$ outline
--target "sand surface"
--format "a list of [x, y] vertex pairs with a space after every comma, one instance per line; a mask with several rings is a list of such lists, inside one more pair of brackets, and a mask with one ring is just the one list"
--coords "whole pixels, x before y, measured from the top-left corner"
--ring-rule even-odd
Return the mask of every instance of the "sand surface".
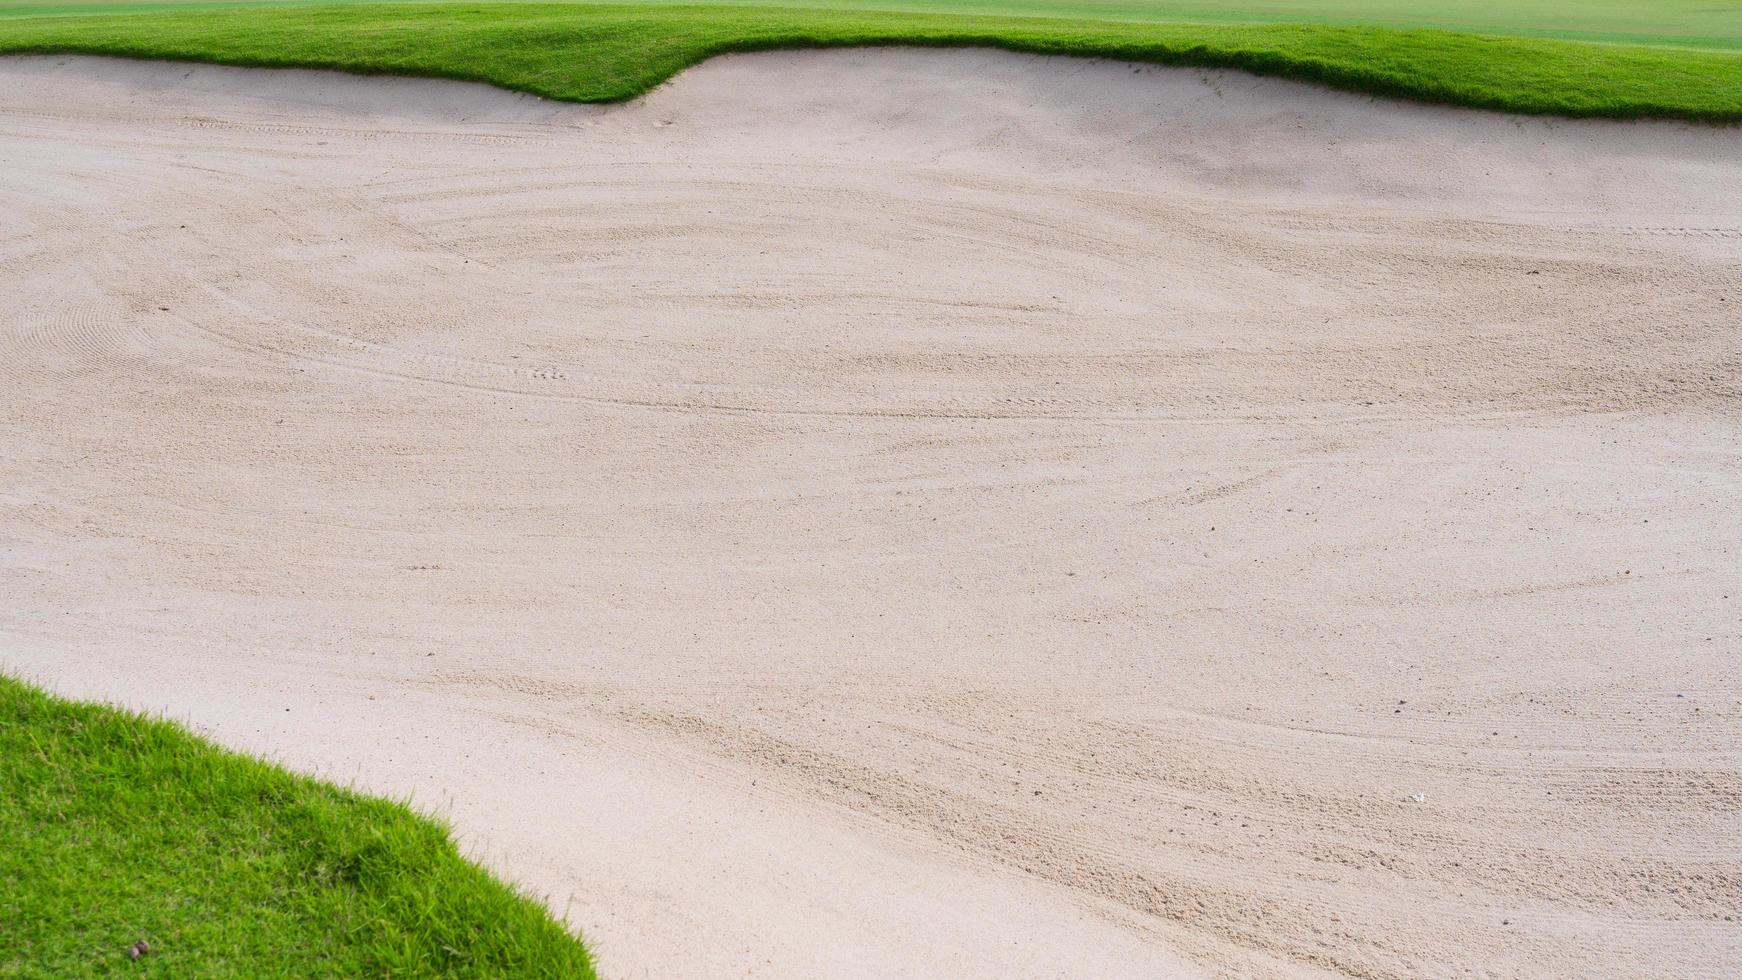
[[1522, 119], [1380, 102], [1245, 76], [974, 52], [884, 50], [724, 57], [623, 108], [565, 107], [465, 84], [67, 59], [0, 60], [0, 665], [64, 692], [163, 710], [228, 744], [445, 810], [483, 861], [550, 898], [591, 940], [608, 977], [1736, 976], [1742, 968], [1742, 328], [1742, 131]]

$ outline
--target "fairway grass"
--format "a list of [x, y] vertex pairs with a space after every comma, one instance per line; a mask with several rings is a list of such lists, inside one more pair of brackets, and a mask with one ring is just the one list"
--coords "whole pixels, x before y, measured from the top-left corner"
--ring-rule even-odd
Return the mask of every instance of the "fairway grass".
[[[563, 100], [609, 103], [634, 98], [693, 64], [722, 53], [787, 48], [893, 45], [978, 46], [1049, 55], [1092, 56], [1155, 64], [1240, 69], [1263, 75], [1302, 79], [1350, 91], [1513, 112], [1581, 117], [1670, 118], [1711, 122], [1742, 122], [1742, 53], [1697, 46], [1732, 47], [1730, 33], [1704, 37], [1691, 27], [1677, 33], [1670, 17], [1649, 32], [1609, 32], [1617, 36], [1664, 37], [1659, 45], [1604, 43], [1529, 35], [1547, 28], [1520, 27], [1514, 36], [1331, 23], [1176, 22], [733, 5], [603, 4], [345, 4], [129, 10], [123, 4], [72, 8], [83, 12], [0, 17], [0, 53], [85, 54], [206, 61], [233, 65], [317, 68], [466, 79]], [[1232, 13], [1260, 16], [1244, 6]]]
[[[186, 977], [361, 976], [593, 977], [583, 945], [539, 905], [460, 856], [443, 825], [396, 802], [364, 796], [213, 746], [176, 725], [116, 709], [62, 700], [0, 675], [0, 883], [0, 975], [69, 977], [111, 973], [126, 965], [149, 975]], [[132, 965], [126, 949], [142, 939], [150, 951]]]

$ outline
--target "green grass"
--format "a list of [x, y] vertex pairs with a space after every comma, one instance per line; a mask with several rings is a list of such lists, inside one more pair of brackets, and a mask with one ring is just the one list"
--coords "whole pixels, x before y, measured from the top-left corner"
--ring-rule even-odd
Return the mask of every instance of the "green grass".
[[[1712, 122], [1742, 122], [1742, 9], [1667, 0], [1562, 2], [1555, 0], [1456, 0], [1431, 6], [1405, 0], [1192, 0], [1112, 0], [1075, 4], [1059, 0], [833, 0], [833, 8], [726, 2], [703, 3], [330, 3], [304, 6], [269, 0], [230, 5], [33, 0], [0, 0], [0, 53], [82, 53], [461, 78], [570, 101], [607, 102], [633, 98], [700, 60], [726, 52], [805, 47], [906, 44], [995, 47], [1044, 54], [1098, 56], [1150, 63], [1232, 68], [1317, 82], [1353, 91], [1516, 112], [1583, 116], [1676, 118]], [[1424, 23], [1459, 29], [1416, 29]]]
[[[396, 802], [363, 796], [214, 746], [173, 724], [102, 706], [69, 702], [0, 675], [0, 976], [62, 977], [120, 974], [171, 977], [396, 976], [593, 977], [587, 952], [543, 907], [461, 858], [444, 826]], [[142, 938], [150, 953], [132, 962], [125, 949]]]
[[[1284, 23], [1443, 29], [1471, 33], [1649, 44], [1673, 44], [1735, 50], [1742, 47], [1742, 4], [1729, 5], [1720, 0], [1367, 0], [822, 0], [714, 0], [709, 6], [740, 5], [1033, 17], [1142, 22], [1209, 23]], [[73, 12], [308, 4], [311, 0], [0, 0], [0, 16], [32, 13]]]

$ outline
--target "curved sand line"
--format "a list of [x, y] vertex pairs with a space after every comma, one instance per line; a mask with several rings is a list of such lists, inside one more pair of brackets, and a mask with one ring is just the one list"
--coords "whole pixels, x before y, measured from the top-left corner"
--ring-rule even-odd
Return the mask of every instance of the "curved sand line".
[[444, 808], [490, 866], [544, 893], [585, 932], [613, 977], [1338, 975], [1727, 976], [1742, 970], [1742, 685], [1738, 679], [1742, 479], [1742, 146], [1736, 133], [1674, 124], [1545, 121], [1388, 103], [1246, 76], [979, 52], [879, 50], [721, 57], [627, 107], [580, 108], [454, 83], [74, 59], [0, 60], [0, 664], [65, 691], [164, 709], [233, 745]]

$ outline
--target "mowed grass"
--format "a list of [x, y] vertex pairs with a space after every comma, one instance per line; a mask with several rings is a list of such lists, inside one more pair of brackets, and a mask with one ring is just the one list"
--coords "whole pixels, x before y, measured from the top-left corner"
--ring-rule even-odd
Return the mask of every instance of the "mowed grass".
[[[1523, 113], [1742, 122], [1742, 16], [1722, 6], [1643, 0], [1639, 4], [1468, 0], [1434, 6], [1434, 17], [1401, 0], [1327, 0], [1323, 3], [1201, 0], [1190, 5], [1126, 0], [1078, 5], [1058, 0], [887, 0], [908, 10], [871, 9], [879, 0], [839, 0], [836, 8], [742, 3], [344, 3], [217, 6], [105, 3], [46, 8], [40, 0], [11, 0], [12, 16], [0, 17], [0, 53], [81, 53], [473, 79], [557, 99], [604, 103], [633, 98], [696, 62], [727, 52], [793, 48], [886, 45], [980, 46], [1051, 55], [1095, 56], [1158, 64], [1229, 68], [1311, 81], [1351, 91]], [[1413, 28], [1420, 23], [1450, 24], [1459, 30]]]
[[[1433, 28], [1465, 32], [1658, 45], [1675, 44], [1730, 50], [1742, 49], [1742, 6], [1704, 0], [1436, 0], [1432, 3], [1421, 0], [821, 0], [706, 0], [709, 6], [735, 5], [1147, 22], [1204, 23], [1293, 23], [1414, 29]], [[104, 12], [274, 5], [310, 5], [312, 0], [0, 0], [0, 16], [56, 12]], [[323, 0], [327, 3], [380, 2], [376, 0]], [[611, 0], [564, 0], [571, 3], [597, 3]]]
[[[461, 857], [443, 825], [396, 802], [363, 796], [214, 746], [173, 724], [114, 709], [57, 699], [14, 679], [0, 676], [0, 976], [61, 977], [121, 974], [183, 977], [369, 976], [593, 977], [583, 945], [537, 904]], [[143, 939], [150, 951], [134, 961], [126, 949]]]

